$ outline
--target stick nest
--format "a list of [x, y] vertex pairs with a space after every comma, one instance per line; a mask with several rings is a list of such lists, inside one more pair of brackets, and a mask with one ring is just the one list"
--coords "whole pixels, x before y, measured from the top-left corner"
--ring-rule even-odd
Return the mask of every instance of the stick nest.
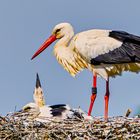
[[135, 139], [139, 140], [140, 138], [140, 118], [138, 117], [131, 118], [125, 117], [110, 117], [108, 121], [103, 121], [105, 120], [101, 117], [94, 117], [92, 121], [76, 118], [75, 119], [59, 120], [59, 121], [54, 119], [49, 122], [44, 123], [36, 121], [33, 119], [18, 117], [15, 115], [8, 115], [4, 117], [0, 116], [0, 140], [100, 140], [104, 139], [108, 140], [135, 140]]

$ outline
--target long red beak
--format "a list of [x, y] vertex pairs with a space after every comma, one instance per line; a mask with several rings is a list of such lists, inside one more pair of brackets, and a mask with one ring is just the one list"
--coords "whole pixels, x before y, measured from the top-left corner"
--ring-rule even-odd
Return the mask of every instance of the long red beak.
[[35, 58], [37, 56], [43, 51], [52, 43], [57, 39], [56, 36], [57, 35], [51, 35], [42, 45], [36, 52], [32, 57], [31, 60]]

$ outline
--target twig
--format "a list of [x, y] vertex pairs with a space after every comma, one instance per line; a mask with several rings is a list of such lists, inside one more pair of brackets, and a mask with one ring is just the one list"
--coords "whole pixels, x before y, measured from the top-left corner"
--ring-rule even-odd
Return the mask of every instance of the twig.
[[125, 114], [125, 117], [127, 117], [131, 114], [132, 110], [130, 109], [129, 108]]

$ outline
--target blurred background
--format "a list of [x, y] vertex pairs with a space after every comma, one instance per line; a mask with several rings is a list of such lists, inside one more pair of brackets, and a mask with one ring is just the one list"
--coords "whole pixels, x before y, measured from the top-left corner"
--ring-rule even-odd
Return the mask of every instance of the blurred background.
[[[140, 1], [138, 0], [133, 1], [123, 0], [114, 1], [110, 0], [105, 1], [99, 0], [88, 0], [84, 1], [78, 0], [72, 0], [68, 1], [64, 0], [40, 0], [42, 1], [34, 0], [23, 0], [25, 1], [14, 0], [10, 1], [6, 0], [1, 0], [0, 3], [0, 72], [0, 114], [5, 115], [9, 112], [13, 112], [15, 108], [19, 109], [24, 105], [33, 100], [32, 98], [33, 92], [35, 86], [36, 74], [38, 72], [40, 77], [47, 104], [67, 103], [68, 104], [75, 108], [79, 106], [85, 111], [88, 110], [91, 92], [92, 78], [92, 73], [87, 70], [85, 70], [79, 74], [76, 78], [71, 77], [58, 63], [53, 55], [53, 44], [35, 60], [31, 61], [30, 58], [38, 48], [50, 34], [53, 27], [60, 22], [68, 22], [72, 24], [76, 33], [86, 30], [95, 28], [100, 29], [104, 29], [123, 30], [140, 36]], [[110, 91], [109, 116], [124, 115], [128, 108], [132, 109], [131, 117], [136, 113], [139, 108], [140, 102], [140, 74], [128, 73], [123, 73], [123, 76], [110, 79]], [[97, 116], [103, 116], [105, 87], [105, 82], [102, 78], [98, 78], [98, 93], [92, 115]]]

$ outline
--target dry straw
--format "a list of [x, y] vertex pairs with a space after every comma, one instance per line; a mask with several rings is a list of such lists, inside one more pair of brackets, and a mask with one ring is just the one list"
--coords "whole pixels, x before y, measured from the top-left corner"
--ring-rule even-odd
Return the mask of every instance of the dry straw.
[[54, 119], [49, 122], [45, 123], [37, 122], [38, 121], [34, 121], [33, 117], [32, 119], [26, 115], [26, 117], [22, 117], [22, 115], [14, 113], [14, 114], [5, 116], [7, 117], [0, 117], [0, 140], [103, 140], [124, 140], [129, 139], [131, 140], [140, 139], [140, 118], [136, 117], [132, 118], [124, 117], [110, 117], [108, 121], [104, 121], [102, 117], [94, 117], [92, 121], [88, 121], [83, 119], [79, 119], [79, 118], [63, 120], [59, 121]]

